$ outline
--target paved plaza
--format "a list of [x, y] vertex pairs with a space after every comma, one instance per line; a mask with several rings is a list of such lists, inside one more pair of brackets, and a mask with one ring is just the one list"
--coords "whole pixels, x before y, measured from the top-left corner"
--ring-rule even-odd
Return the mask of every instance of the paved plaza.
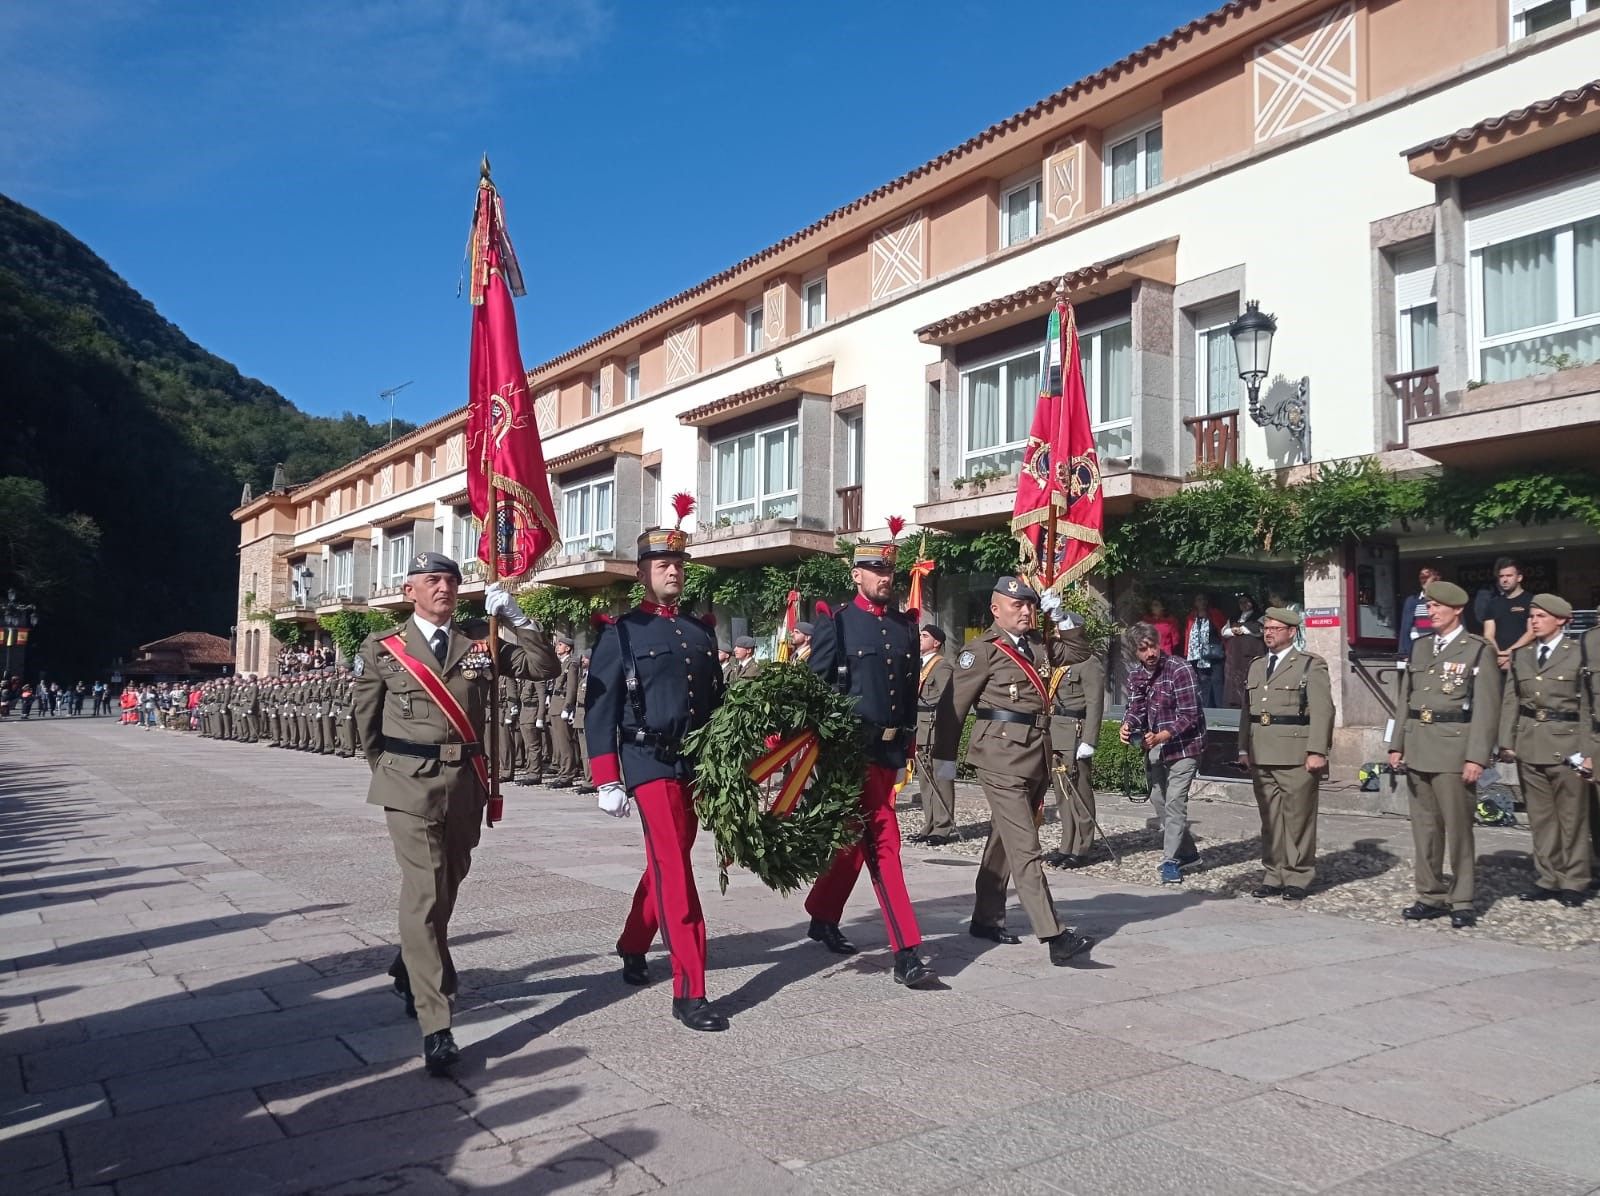
[[710, 935], [710, 995], [734, 1020], [725, 1035], [694, 1035], [670, 1021], [666, 957], [652, 954], [655, 988], [632, 990], [619, 981], [613, 944], [642, 860], [638, 823], [607, 820], [584, 798], [511, 789], [508, 821], [485, 834], [453, 928], [462, 983], [456, 1031], [465, 1054], [454, 1080], [429, 1079], [418, 1066], [419, 1036], [383, 976], [394, 951], [397, 873], [379, 810], [364, 805], [365, 764], [120, 727], [105, 719], [0, 725], [0, 1180], [4, 1192], [197, 1193], [703, 1193], [868, 1192], [1119, 1193], [1563, 1194], [1600, 1191], [1600, 947], [1548, 950], [1433, 928], [1383, 924], [1233, 897], [1052, 875], [1057, 902], [1101, 940], [1090, 966], [1052, 969], [1039, 945], [993, 946], [966, 936], [974, 861], [907, 848], [907, 879], [944, 989], [909, 993], [891, 984], [883, 928], [863, 880], [845, 927], [864, 952], [843, 961], [806, 942], [799, 895], [781, 898], [738, 873], [720, 898], [708, 842], [696, 851]]

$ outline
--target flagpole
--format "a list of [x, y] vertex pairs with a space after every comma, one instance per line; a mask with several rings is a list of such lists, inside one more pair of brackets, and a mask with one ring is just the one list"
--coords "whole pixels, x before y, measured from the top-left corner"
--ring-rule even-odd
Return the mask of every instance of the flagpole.
[[[491, 612], [488, 618], [489, 626], [491, 690], [489, 703], [490, 715], [487, 735], [489, 755], [489, 790], [486, 823], [492, 829], [503, 812], [499, 773], [500, 709], [499, 616]], [[491, 522], [491, 557], [486, 564], [486, 589], [499, 581], [500, 540], [498, 522], [498, 488], [491, 472], [489, 494], [489, 515]]]

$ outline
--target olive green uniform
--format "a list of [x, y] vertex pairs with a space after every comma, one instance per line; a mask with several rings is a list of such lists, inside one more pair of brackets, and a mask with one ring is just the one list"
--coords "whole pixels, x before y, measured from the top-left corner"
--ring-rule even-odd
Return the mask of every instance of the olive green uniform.
[[1325, 659], [1289, 645], [1280, 654], [1268, 677], [1271, 654], [1251, 660], [1245, 682], [1245, 699], [1239, 727], [1239, 751], [1248, 761], [1261, 820], [1262, 856], [1267, 886], [1307, 889], [1314, 883], [1320, 774], [1307, 768], [1307, 755], [1327, 756], [1331, 748], [1334, 714], [1329, 670]]
[[953, 682], [955, 669], [942, 652], [935, 652], [920, 663], [919, 674], [915, 765], [918, 775], [924, 815], [922, 836], [955, 837], [954, 776], [939, 776], [939, 766], [942, 761], [953, 767], [959, 748], [961, 724], [955, 719]]
[[[407, 745], [460, 744], [461, 737], [425, 689], [383, 643], [393, 630], [371, 634], [361, 647], [356, 666], [355, 720], [371, 772], [368, 802], [385, 808], [388, 827], [402, 875], [399, 919], [402, 953], [423, 1035], [450, 1027], [449, 997], [455, 990], [455, 971], [448, 948], [448, 925], [459, 886], [467, 874], [488, 799], [469, 754], [460, 753], [454, 762], [406, 750]], [[442, 666], [413, 618], [407, 620], [403, 631], [405, 652], [439, 675], [475, 730], [482, 727], [489, 701], [488, 622], [480, 619], [451, 629]], [[500, 668], [519, 677], [546, 678], [558, 669], [555, 656], [543, 631], [501, 625]]]
[[[1416, 641], [1408, 668], [1403, 677], [1389, 750], [1401, 753], [1411, 781], [1410, 815], [1415, 849], [1415, 883], [1420, 904], [1470, 912], [1474, 895], [1473, 811], [1477, 786], [1465, 783], [1461, 772], [1467, 762], [1488, 765], [1500, 719], [1501, 683], [1495, 647], [1481, 637], [1461, 630], [1441, 651], [1436, 651], [1436, 637], [1426, 636]], [[1451, 881], [1446, 885], [1443, 868], [1448, 860]]]
[[1063, 791], [1058, 795], [1062, 853], [1086, 858], [1092, 851], [1096, 811], [1092, 758], [1078, 758], [1078, 748], [1085, 742], [1092, 748], [1097, 744], [1105, 704], [1105, 666], [1102, 657], [1093, 654], [1083, 661], [1055, 668], [1050, 681], [1055, 693], [1051, 708], [1051, 746], [1054, 754], [1053, 765]]
[[1537, 883], [1543, 889], [1584, 893], [1590, 880], [1591, 866], [1586, 783], [1567, 760], [1582, 753], [1584, 720], [1587, 716], [1581, 683], [1580, 646], [1562, 635], [1550, 650], [1543, 668], [1538, 665], [1539, 642], [1524, 646], [1512, 654], [1501, 703], [1499, 745], [1514, 754], [1531, 831]]
[[[1581, 726], [1583, 734], [1583, 756], [1592, 763], [1600, 756], [1600, 697], [1597, 697], [1594, 673], [1600, 666], [1600, 626], [1584, 633], [1580, 640], [1580, 667], [1585, 715]], [[1586, 785], [1591, 867], [1600, 866], [1600, 785], [1592, 775]]]
[[574, 651], [560, 661], [560, 671], [550, 689], [547, 720], [554, 771], [554, 781], [575, 782], [579, 774], [579, 765], [572, 723], [581, 694], [579, 686], [579, 658]]

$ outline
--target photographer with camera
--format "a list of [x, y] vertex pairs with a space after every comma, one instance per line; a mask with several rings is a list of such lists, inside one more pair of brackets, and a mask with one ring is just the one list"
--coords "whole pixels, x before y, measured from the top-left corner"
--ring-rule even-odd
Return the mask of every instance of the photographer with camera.
[[1163, 857], [1158, 869], [1162, 884], [1182, 884], [1181, 868], [1199, 861], [1199, 854], [1188, 827], [1187, 810], [1188, 795], [1203, 751], [1206, 724], [1196, 672], [1187, 660], [1163, 651], [1157, 629], [1141, 622], [1124, 633], [1124, 649], [1137, 661], [1128, 678], [1128, 702], [1118, 738], [1145, 751], [1150, 786], [1149, 797], [1163, 840]]

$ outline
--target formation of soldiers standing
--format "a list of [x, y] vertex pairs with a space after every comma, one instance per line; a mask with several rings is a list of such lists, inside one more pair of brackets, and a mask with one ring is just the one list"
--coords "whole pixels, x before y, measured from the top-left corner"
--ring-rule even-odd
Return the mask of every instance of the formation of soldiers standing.
[[[349, 667], [340, 666], [265, 678], [247, 674], [198, 684], [199, 698], [193, 709], [201, 737], [243, 743], [249, 743], [347, 758], [366, 756], [355, 725], [355, 675]], [[536, 681], [505, 676], [500, 679], [500, 721], [497, 757], [499, 778], [522, 784], [591, 792], [587, 750], [583, 742], [584, 717], [582, 695], [587, 682], [588, 656], [577, 654], [570, 636], [554, 636], [563, 671], [552, 681]], [[187, 729], [187, 709], [181, 722], [168, 722], [169, 729]]]

